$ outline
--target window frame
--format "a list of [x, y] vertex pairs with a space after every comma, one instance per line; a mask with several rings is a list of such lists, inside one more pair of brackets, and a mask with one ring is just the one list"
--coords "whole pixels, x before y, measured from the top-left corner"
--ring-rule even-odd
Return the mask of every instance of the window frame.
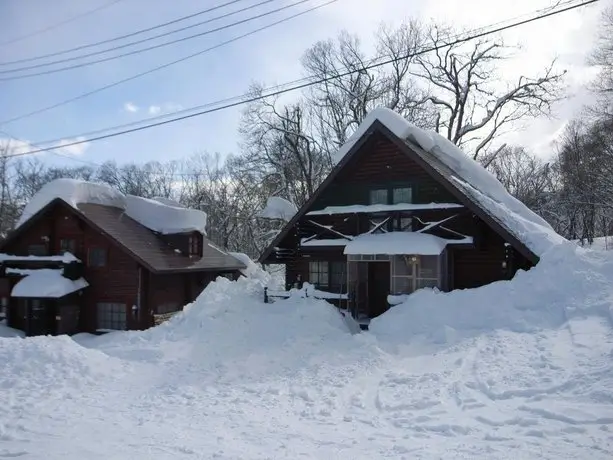
[[[389, 189], [384, 187], [375, 187], [370, 189], [369, 190], [369, 205], [387, 205], [389, 202]], [[373, 197], [377, 194], [383, 195], [381, 194], [385, 193], [385, 198], [384, 202], [381, 202], [373, 200]]]
[[[445, 257], [444, 253], [438, 256], [432, 256], [416, 255], [417, 259], [416, 263], [409, 265], [408, 258], [414, 255], [394, 255], [391, 261], [390, 291], [397, 295], [404, 294], [410, 294], [424, 287], [433, 287], [442, 288], [442, 282], [443, 262]], [[435, 274], [427, 276], [422, 270], [422, 258], [431, 258], [435, 259]], [[398, 283], [402, 282], [402, 280], [407, 281], [410, 286], [410, 292], [402, 292], [397, 289]], [[398, 274], [398, 264], [405, 263], [407, 267], [411, 267], [409, 274]], [[433, 281], [435, 286], [423, 286], [424, 283], [432, 284]]]
[[188, 254], [191, 256], [200, 256], [201, 254], [200, 246], [201, 246], [200, 242], [200, 238], [196, 234], [192, 234], [188, 236]]
[[[59, 242], [59, 246], [61, 254], [68, 252], [74, 255], [76, 251], [76, 239], [72, 238], [61, 238]], [[65, 248], [65, 242], [68, 242], [68, 248]]]
[[[37, 243], [39, 244], [33, 243], [35, 244], [29, 244], [27, 248], [28, 255], [40, 257], [45, 256], [47, 256], [48, 249], [46, 244], [42, 243]], [[32, 250], [34, 249], [32, 248], [38, 248], [42, 250], [40, 251]]]
[[[96, 330], [128, 330], [128, 308], [127, 304], [118, 302], [98, 302], [96, 305]], [[101, 315], [101, 308], [105, 307], [109, 308], [111, 310], [105, 312], [105, 315]], [[105, 316], [102, 319], [101, 316]]]
[[[390, 190], [390, 204], [399, 204], [404, 203], [409, 204], [413, 203], [413, 186], [400, 186], [398, 187], [392, 187]], [[396, 192], [403, 191], [408, 191], [409, 196], [409, 200], [396, 200]]]
[[[103, 247], [97, 246], [93, 246], [88, 248], [87, 255], [87, 264], [89, 268], [105, 268], [108, 264], [108, 249]], [[94, 263], [92, 261], [96, 258], [91, 255], [96, 253], [99, 255], [103, 255], [101, 264], [99, 261]]]
[[[317, 288], [322, 290], [329, 289], [330, 285], [330, 267], [328, 261], [317, 260], [309, 261], [309, 268], [308, 266], [309, 274], [309, 283]], [[319, 278], [316, 280], [312, 279], [315, 277]]]

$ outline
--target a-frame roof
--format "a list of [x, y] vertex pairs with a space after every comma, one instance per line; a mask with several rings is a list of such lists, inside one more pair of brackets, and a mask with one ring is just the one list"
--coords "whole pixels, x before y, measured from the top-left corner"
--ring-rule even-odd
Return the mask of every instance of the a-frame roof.
[[551, 246], [565, 240], [553, 230], [549, 224], [518, 200], [511, 196], [498, 180], [475, 161], [471, 159], [448, 141], [437, 134], [424, 131], [411, 125], [395, 113], [387, 109], [375, 109], [367, 117], [350, 140], [340, 149], [337, 155], [338, 162], [331, 172], [310, 198], [284, 227], [260, 257], [260, 262], [264, 262], [285, 237], [289, 231], [310, 208], [321, 194], [355, 155], [359, 152], [370, 137], [377, 132], [383, 135], [398, 147], [400, 152], [407, 155], [419, 165], [468, 209], [480, 218], [517, 250], [529, 260], [536, 263], [541, 255]]
[[42, 219], [56, 206], [60, 206], [83, 221], [89, 226], [107, 238], [113, 244], [149, 270], [155, 273], [174, 273], [208, 271], [232, 271], [244, 269], [245, 265], [237, 259], [215, 247], [207, 238], [203, 236], [203, 257], [195, 259], [177, 253], [152, 231], [128, 216], [120, 209], [115, 207], [88, 203], [78, 204], [76, 208], [60, 198], [55, 198], [48, 203], [9, 234], [7, 238], [0, 243], [0, 251], [9, 248], [12, 242]]

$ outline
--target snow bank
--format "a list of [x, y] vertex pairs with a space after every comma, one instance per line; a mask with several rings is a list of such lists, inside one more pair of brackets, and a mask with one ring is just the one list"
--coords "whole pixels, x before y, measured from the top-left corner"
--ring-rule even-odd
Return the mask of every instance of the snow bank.
[[63, 178], [54, 180], [46, 184], [34, 196], [26, 206], [17, 224], [18, 227], [54, 199], [59, 198], [75, 208], [80, 204], [97, 204], [114, 207], [124, 210], [127, 215], [149, 229], [164, 234], [179, 233], [196, 231], [205, 234], [207, 216], [205, 212], [199, 210], [185, 208], [172, 200], [163, 198], [147, 199], [130, 195], [127, 196], [107, 185], [72, 179]]
[[51, 269], [41, 269], [37, 270], [32, 270], [23, 278], [16, 283], [11, 292], [11, 297], [34, 298], [60, 298], [89, 286], [89, 284], [82, 278], [75, 280], [71, 280], [62, 276], [62, 271]]
[[164, 234], [168, 234], [190, 232], [196, 231], [206, 235], [207, 214], [199, 210], [167, 205], [155, 200], [129, 195], [126, 198], [126, 214], [130, 217], [151, 230]]
[[90, 203], [116, 207], [124, 210], [126, 205], [125, 195], [118, 191], [107, 185], [88, 182], [74, 179], [61, 178], [52, 181], [44, 185], [32, 198], [25, 207], [23, 212], [16, 225], [17, 226], [21, 225], [45, 206], [54, 199], [59, 198], [76, 208], [79, 203]]
[[381, 316], [372, 320], [370, 324], [370, 331], [383, 340], [400, 341], [410, 341], [419, 336], [424, 336], [436, 342], [446, 342], [452, 337], [472, 336], [500, 329], [523, 333], [533, 332], [541, 328], [557, 328], [573, 316], [594, 315], [608, 318], [611, 299], [609, 281], [613, 276], [613, 258], [605, 254], [596, 255], [579, 248], [573, 243], [568, 242], [557, 246], [542, 257], [538, 265], [527, 272], [519, 271], [512, 281], [499, 281], [476, 289], [458, 290], [447, 293], [429, 289], [419, 290], [406, 298], [404, 303], [395, 306]]
[[289, 201], [281, 197], [272, 196], [268, 198], [265, 208], [259, 213], [259, 217], [267, 219], [280, 219], [286, 221], [290, 221], [297, 211], [297, 209], [295, 205]]
[[490, 215], [505, 227], [536, 254], [540, 256], [552, 247], [565, 241], [547, 222], [511, 195], [497, 179], [479, 163], [469, 157], [450, 141], [437, 133], [421, 129], [411, 124], [398, 114], [386, 108], [377, 108], [370, 112], [347, 143], [342, 146], [335, 157], [337, 162], [343, 158], [355, 143], [375, 121], [379, 121], [398, 137], [415, 143], [434, 156], [454, 172], [453, 179], [461, 190], [488, 211]]

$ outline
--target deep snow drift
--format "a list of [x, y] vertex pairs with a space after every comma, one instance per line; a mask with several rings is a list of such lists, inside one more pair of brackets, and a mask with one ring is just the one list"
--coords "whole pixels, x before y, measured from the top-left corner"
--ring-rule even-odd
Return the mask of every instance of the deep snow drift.
[[569, 242], [547, 253], [539, 265], [510, 282], [503, 281], [478, 289], [445, 294], [430, 290], [421, 291], [371, 323], [371, 332], [352, 335], [336, 310], [324, 302], [297, 297], [267, 305], [262, 303], [262, 290], [269, 276], [261, 272], [235, 283], [222, 278], [208, 287], [199, 299], [167, 323], [147, 331], [67, 338], [0, 338], [0, 456], [57, 459], [212, 458], [225, 459], [318, 458], [359, 459], [363, 458], [610, 459], [613, 454], [613, 319], [611, 315], [613, 256], [610, 252], [586, 251]]
[[128, 216], [153, 231], [166, 234], [196, 231], [206, 234], [207, 215], [203, 211], [185, 208], [175, 203], [171, 200], [161, 198], [149, 199], [124, 194], [107, 185], [94, 183], [75, 179], [61, 178], [52, 181], [46, 184], [36, 193], [25, 207], [17, 225], [21, 225], [54, 199], [59, 198], [75, 208], [80, 204], [86, 203], [104, 205], [123, 209]]

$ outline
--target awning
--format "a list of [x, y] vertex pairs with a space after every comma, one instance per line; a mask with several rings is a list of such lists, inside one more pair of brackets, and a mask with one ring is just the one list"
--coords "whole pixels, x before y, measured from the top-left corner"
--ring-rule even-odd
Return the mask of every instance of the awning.
[[468, 237], [460, 240], [453, 240], [441, 238], [430, 234], [415, 232], [389, 232], [387, 233], [365, 234], [356, 237], [345, 245], [344, 254], [357, 255], [363, 254], [372, 255], [378, 254], [397, 255], [403, 254], [426, 255], [440, 255], [449, 244], [463, 244], [472, 243], [472, 238]]
[[30, 298], [60, 298], [89, 286], [89, 284], [82, 278], [75, 280], [66, 279], [59, 270], [44, 269], [38, 270], [30, 270], [28, 275], [16, 283], [11, 292], [11, 297]]

